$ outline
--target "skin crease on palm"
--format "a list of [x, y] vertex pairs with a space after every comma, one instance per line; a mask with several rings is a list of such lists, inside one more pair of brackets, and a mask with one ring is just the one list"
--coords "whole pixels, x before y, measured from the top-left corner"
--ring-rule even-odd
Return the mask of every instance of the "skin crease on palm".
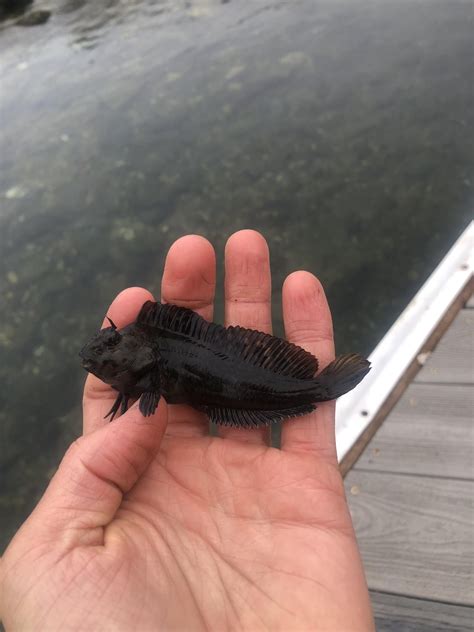
[[[41, 501], [15, 536], [1, 560], [0, 611], [6, 630], [140, 630], [216, 630], [350, 631], [374, 629], [367, 587], [336, 458], [333, 402], [321, 404], [313, 414], [283, 423], [281, 450], [269, 447], [268, 430], [219, 429], [219, 437], [209, 437], [206, 417], [186, 406], [168, 406], [162, 399], [155, 415], [144, 419], [135, 403], [122, 417], [109, 424], [103, 418], [116, 396], [111, 388], [89, 374], [84, 390], [84, 433], [67, 452]], [[261, 234], [248, 230], [232, 234], [225, 248], [226, 322], [271, 332], [271, 279], [268, 247]], [[162, 281], [162, 300], [194, 309], [207, 319], [212, 319], [215, 288], [215, 254], [210, 242], [199, 236], [186, 236], [175, 242], [168, 253]], [[289, 275], [282, 290], [286, 338], [314, 353], [324, 367], [334, 356], [331, 317], [321, 284], [311, 273], [300, 271]], [[133, 320], [144, 301], [153, 297], [142, 288], [129, 288], [118, 295], [107, 313], [120, 328]]]

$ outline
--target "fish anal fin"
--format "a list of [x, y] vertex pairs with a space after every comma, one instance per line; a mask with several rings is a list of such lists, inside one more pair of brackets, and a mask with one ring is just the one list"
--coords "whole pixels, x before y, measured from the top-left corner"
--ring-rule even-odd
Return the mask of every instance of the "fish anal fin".
[[286, 409], [265, 411], [261, 410], [253, 410], [218, 407], [203, 407], [204, 412], [209, 416], [211, 422], [221, 425], [245, 428], [251, 428], [264, 426], [290, 418], [308, 414], [315, 410], [316, 406], [313, 404], [306, 404]]
[[139, 403], [139, 409], [142, 414], [146, 417], [152, 415], [155, 411], [158, 405], [160, 397], [160, 393], [154, 391], [152, 392], [146, 392], [141, 395]]

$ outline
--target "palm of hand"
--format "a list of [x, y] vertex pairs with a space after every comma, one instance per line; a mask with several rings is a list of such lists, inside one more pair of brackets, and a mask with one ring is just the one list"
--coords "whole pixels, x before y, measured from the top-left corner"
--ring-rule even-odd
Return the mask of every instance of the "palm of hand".
[[[113, 522], [106, 527], [104, 535], [104, 559], [97, 559], [95, 551], [79, 557], [79, 567], [69, 569], [75, 579], [89, 576], [96, 595], [89, 600], [89, 609], [104, 612], [103, 596], [107, 599], [106, 617], [110, 620], [110, 608], [127, 629], [235, 629], [294, 629], [311, 626], [317, 599], [337, 594], [344, 580], [345, 562], [352, 533], [339, 475], [331, 465], [320, 462], [316, 468], [311, 456], [286, 454], [275, 449], [208, 437], [180, 438], [164, 439], [160, 452], [131, 491], [125, 496]], [[315, 566], [322, 571], [316, 575], [312, 572]], [[179, 609], [168, 607], [177, 601]]]
[[[3, 568], [5, 594], [3, 607], [21, 629], [113, 629], [136, 630], [177, 629], [249, 630], [372, 629], [370, 605], [335, 454], [333, 404], [323, 404], [314, 414], [284, 425], [281, 451], [265, 445], [265, 432], [227, 429], [221, 433], [226, 438], [206, 436], [206, 418], [188, 407], [160, 405], [154, 427], [144, 422], [135, 406], [109, 427], [103, 427], [102, 417], [114, 396], [106, 387], [93, 381], [85, 405], [85, 436], [64, 458], [75, 463], [80, 452], [80, 466], [70, 468], [69, 484], [54, 480], [40, 505], [12, 543]], [[147, 297], [142, 292], [131, 302], [135, 311]], [[309, 320], [294, 320], [304, 332]], [[54, 516], [66, 512], [51, 529]], [[124, 323], [129, 319], [122, 307]], [[115, 440], [117, 449], [107, 448]], [[318, 355], [325, 361], [323, 347]]]

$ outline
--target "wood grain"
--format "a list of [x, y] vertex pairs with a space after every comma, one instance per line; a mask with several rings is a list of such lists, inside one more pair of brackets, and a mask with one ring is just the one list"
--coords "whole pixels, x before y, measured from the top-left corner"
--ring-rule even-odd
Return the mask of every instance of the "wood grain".
[[425, 365], [416, 376], [416, 382], [474, 384], [474, 370], [473, 366], [474, 348], [474, 311], [470, 309], [462, 309], [458, 314], [448, 330], [428, 359]]
[[412, 384], [406, 391], [357, 462], [355, 469], [360, 469], [469, 479], [474, 480], [474, 386], [419, 384]]
[[465, 605], [474, 605], [474, 593], [472, 581], [473, 521], [473, 501], [474, 483], [468, 481], [353, 470], [346, 477], [345, 482], [350, 508], [365, 567], [369, 589]]
[[474, 277], [471, 277], [465, 285], [436, 327], [431, 333], [412, 361], [374, 417], [372, 421], [364, 431], [346, 455], [340, 464], [340, 470], [343, 477], [353, 467], [369, 442], [409, 385], [414, 381], [421, 368], [419, 358], [431, 353], [445, 334], [462, 308], [474, 292]]
[[410, 598], [402, 596], [383, 593], [371, 592], [371, 599], [378, 632], [471, 632], [473, 628], [474, 611], [470, 608], [462, 606]]

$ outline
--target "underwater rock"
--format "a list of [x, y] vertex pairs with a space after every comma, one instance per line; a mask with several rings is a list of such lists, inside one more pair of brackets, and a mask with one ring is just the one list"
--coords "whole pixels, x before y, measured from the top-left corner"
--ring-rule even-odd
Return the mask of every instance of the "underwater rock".
[[0, 20], [9, 19], [7, 18], [15, 17], [21, 14], [32, 4], [33, 0], [0, 0]]
[[42, 10], [37, 10], [27, 13], [16, 21], [16, 25], [21, 26], [34, 26], [43, 24], [48, 21], [51, 15], [51, 11], [44, 9]]

